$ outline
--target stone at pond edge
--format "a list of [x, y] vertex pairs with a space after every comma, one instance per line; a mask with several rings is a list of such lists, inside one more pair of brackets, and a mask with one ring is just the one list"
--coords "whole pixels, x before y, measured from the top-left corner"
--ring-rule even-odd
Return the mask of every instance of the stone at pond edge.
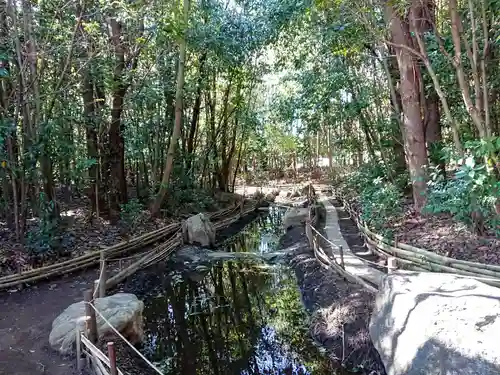
[[[126, 337], [131, 343], [136, 344], [142, 341], [143, 337], [143, 322], [142, 315], [145, 304], [132, 294], [118, 293], [117, 294], [103, 298], [96, 299], [94, 304], [97, 308], [110, 324]], [[55, 350], [64, 355], [72, 353], [75, 342], [75, 332], [77, 323], [83, 332], [86, 323], [81, 318], [85, 316], [85, 310], [84, 301], [72, 304], [67, 308], [53, 321], [49, 339], [50, 346]], [[113, 332], [111, 329], [98, 314], [96, 314], [99, 337], [104, 337]]]
[[292, 227], [301, 226], [305, 223], [308, 217], [309, 213], [309, 208], [301, 208], [295, 207], [287, 210], [284, 216], [283, 221], [283, 226], [285, 230], [287, 230]]
[[500, 373], [500, 347], [497, 342], [500, 331], [500, 289], [492, 287], [475, 280], [452, 275], [432, 273], [418, 273], [395, 273], [384, 278], [377, 297], [370, 324], [370, 336], [384, 363], [388, 375], [474, 375], [492, 375]]
[[278, 196], [273, 193], [274, 192], [270, 192], [265, 195], [264, 200], [266, 200], [268, 202], [274, 202], [276, 200], [276, 196]]
[[214, 225], [210, 221], [204, 214], [201, 213], [190, 217], [183, 224], [183, 234], [185, 241], [191, 244], [198, 244], [205, 247], [212, 247], [215, 243], [216, 231]]

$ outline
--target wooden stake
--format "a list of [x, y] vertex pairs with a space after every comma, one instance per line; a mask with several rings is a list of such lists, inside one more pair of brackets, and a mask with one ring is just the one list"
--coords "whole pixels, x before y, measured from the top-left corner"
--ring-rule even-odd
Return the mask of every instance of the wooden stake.
[[100, 255], [101, 272], [101, 276], [99, 282], [99, 298], [104, 298], [106, 295], [106, 284], [107, 278], [106, 265], [105, 254], [104, 250], [101, 250]]
[[343, 269], [345, 270], [344, 258], [343, 247], [341, 246], [339, 246], [340, 260], [341, 264], [340, 265], [342, 268]]
[[387, 259], [388, 273], [392, 273], [396, 271], [397, 269], [397, 258], [393, 257], [390, 257]]
[[108, 351], [108, 355], [110, 362], [110, 375], [118, 375], [117, 365], [116, 360], [116, 353], [115, 349], [114, 344], [113, 342], [108, 342], [107, 345]]
[[88, 337], [90, 341], [94, 344], [96, 344], [98, 339], [97, 323], [95, 311], [89, 303], [93, 303], [93, 291], [94, 290], [90, 289], [84, 292], [85, 310], [86, 316], [88, 317], [87, 321], [88, 333]]
[[308, 220], [307, 219], [306, 226], [306, 236], [308, 240], [310, 248], [311, 247], [314, 251], [313, 236], [311, 226], [311, 222]]
[[79, 327], [79, 322], [77, 322], [75, 330], [76, 346], [76, 354], [77, 366], [77, 370], [80, 372], [82, 369], [81, 347], [81, 331]]
[[[100, 217], [99, 204], [99, 194], [98, 185], [99, 185], [98, 181], [99, 175], [98, 177], [99, 172], [97, 172], [97, 174], [95, 184], [95, 196], [96, 214], [96, 218], [98, 222]], [[97, 171], [99, 171], [99, 166], [98, 164]]]

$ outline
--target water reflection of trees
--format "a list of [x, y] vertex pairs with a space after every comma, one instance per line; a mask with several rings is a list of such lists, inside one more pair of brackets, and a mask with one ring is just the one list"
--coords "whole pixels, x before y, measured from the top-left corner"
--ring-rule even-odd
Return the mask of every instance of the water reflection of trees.
[[[167, 374], [243, 374], [333, 374], [327, 363], [312, 345], [306, 332], [305, 315], [294, 278], [289, 275], [288, 270], [278, 268], [270, 270], [256, 263], [226, 262], [214, 265], [200, 283], [175, 275], [163, 275], [161, 294], [147, 302], [145, 310], [146, 329], [149, 333], [146, 348], [150, 357], [161, 365]], [[219, 250], [244, 252], [271, 251], [276, 250], [276, 243], [281, 233], [282, 210], [276, 210], [250, 224], [238, 235], [223, 244]]]
[[276, 250], [278, 240], [282, 233], [282, 221], [285, 210], [274, 207], [270, 207], [270, 212], [268, 215], [260, 216], [253, 222], [246, 226], [242, 232], [224, 243], [221, 250], [228, 251], [237, 251], [246, 252], [250, 251], [255, 252], [270, 252]]
[[147, 329], [150, 333], [148, 341], [151, 358], [162, 365], [166, 373], [187, 374], [306, 374], [303, 364], [310, 368], [318, 367], [313, 362], [323, 362], [311, 346], [307, 333], [303, 330], [305, 317], [293, 280], [279, 271], [264, 274], [253, 264], [227, 262], [213, 267], [199, 284], [192, 281], [180, 282], [171, 277], [164, 277], [164, 295], [157, 297], [147, 305], [145, 312]]

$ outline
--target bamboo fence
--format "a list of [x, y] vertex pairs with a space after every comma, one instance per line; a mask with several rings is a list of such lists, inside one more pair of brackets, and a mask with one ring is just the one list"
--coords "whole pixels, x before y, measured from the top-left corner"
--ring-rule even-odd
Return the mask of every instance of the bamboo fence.
[[[120, 256], [137, 251], [160, 241], [164, 241], [161, 244], [146, 252], [139, 260], [106, 281], [106, 289], [110, 288], [132, 274], [139, 269], [154, 264], [168, 257], [176, 247], [183, 243], [181, 233], [181, 222], [175, 222], [164, 227], [109, 247], [76, 257], [72, 259], [8, 276], [0, 277], [0, 291], [9, 288], [59, 276], [96, 266], [102, 261], [103, 256], [108, 262]], [[224, 228], [235, 222], [245, 215], [256, 210], [260, 202], [250, 202], [245, 206], [243, 201], [239, 204], [207, 215], [213, 222], [216, 229]]]
[[395, 257], [399, 263], [405, 265], [406, 268], [411, 270], [450, 273], [461, 276], [473, 278], [492, 286], [500, 287], [500, 266], [456, 259], [440, 255], [430, 251], [413, 246], [397, 241], [391, 240], [373, 232], [367, 226], [360, 218], [358, 213], [354, 210], [350, 202], [344, 197], [339, 194], [335, 194], [343, 203], [344, 207], [357, 225], [364, 238], [368, 248], [383, 257]]

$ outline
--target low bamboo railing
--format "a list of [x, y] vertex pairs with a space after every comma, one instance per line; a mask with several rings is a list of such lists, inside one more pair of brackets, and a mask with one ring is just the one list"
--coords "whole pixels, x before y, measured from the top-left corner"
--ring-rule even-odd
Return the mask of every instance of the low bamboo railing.
[[383, 257], [395, 257], [400, 264], [411, 270], [450, 273], [466, 277], [470, 277], [495, 287], [500, 287], [500, 265], [495, 265], [455, 259], [437, 254], [428, 250], [409, 245], [398, 241], [391, 240], [373, 232], [361, 219], [358, 214], [353, 208], [349, 200], [340, 194], [336, 193], [336, 197], [341, 200], [346, 210], [357, 225], [365, 240], [367, 247], [372, 251]]
[[[76, 257], [72, 259], [8, 276], [0, 277], [0, 290], [4, 290], [9, 288], [59, 276], [96, 266], [100, 263], [103, 256], [108, 262], [116, 258], [139, 250], [163, 240], [161, 244], [148, 251], [139, 260], [106, 281], [106, 289], [110, 288], [129, 276], [142, 267], [149, 266], [168, 257], [176, 247], [182, 244], [182, 236], [180, 235], [181, 223], [177, 222], [134, 238], [103, 249]], [[207, 215], [214, 223], [216, 229], [220, 229], [228, 226], [249, 213], [256, 210], [259, 204], [258, 202], [249, 202], [245, 205], [243, 201], [239, 204]]]

